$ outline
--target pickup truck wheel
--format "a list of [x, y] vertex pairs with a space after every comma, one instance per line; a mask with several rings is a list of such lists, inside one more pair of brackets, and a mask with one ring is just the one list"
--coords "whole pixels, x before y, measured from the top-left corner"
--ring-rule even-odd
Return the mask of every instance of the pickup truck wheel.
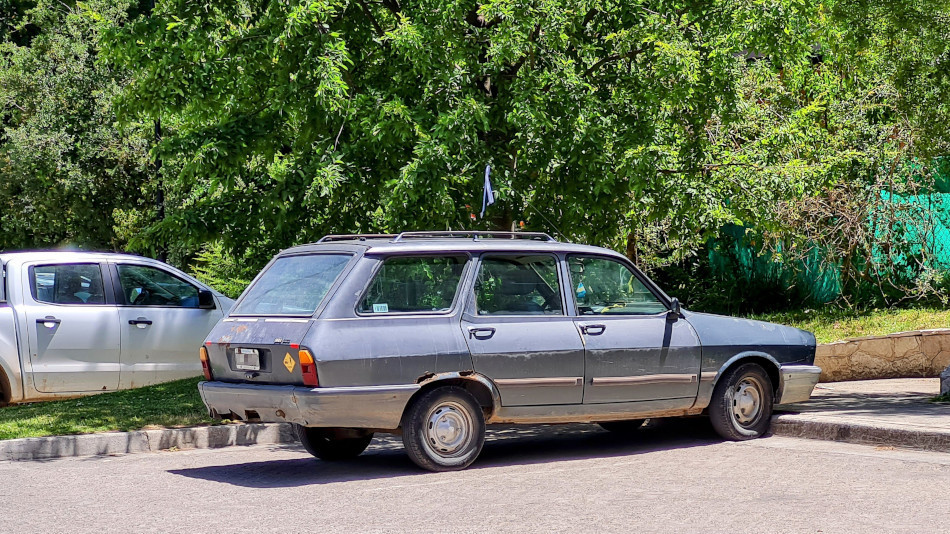
[[735, 441], [747, 440], [762, 436], [769, 430], [773, 405], [773, 391], [771, 381], [766, 372], [759, 364], [748, 363], [739, 366], [726, 373], [715, 387], [709, 410], [710, 419], [713, 427], [724, 439]]
[[646, 420], [640, 419], [635, 420], [612, 421], [608, 422], [599, 422], [598, 425], [609, 432], [619, 434], [631, 434], [637, 431], [643, 424]]
[[477, 458], [483, 446], [485, 435], [485, 425], [482, 410], [472, 395], [464, 389], [452, 385], [431, 390], [423, 394], [405, 412], [402, 422], [404, 448], [411, 460], [419, 466], [430, 471], [451, 471], [465, 469]]
[[324, 461], [335, 461], [351, 459], [360, 455], [367, 447], [372, 440], [373, 433], [363, 436], [350, 436], [340, 437], [341, 430], [332, 428], [321, 428], [305, 427], [301, 425], [295, 425], [297, 435], [302, 445], [310, 454]]

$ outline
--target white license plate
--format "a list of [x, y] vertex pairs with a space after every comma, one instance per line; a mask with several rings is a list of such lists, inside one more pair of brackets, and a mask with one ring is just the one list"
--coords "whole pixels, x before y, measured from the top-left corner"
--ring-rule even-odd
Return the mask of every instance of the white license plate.
[[257, 349], [239, 348], [235, 350], [235, 368], [241, 370], [260, 370], [260, 365], [259, 352]]

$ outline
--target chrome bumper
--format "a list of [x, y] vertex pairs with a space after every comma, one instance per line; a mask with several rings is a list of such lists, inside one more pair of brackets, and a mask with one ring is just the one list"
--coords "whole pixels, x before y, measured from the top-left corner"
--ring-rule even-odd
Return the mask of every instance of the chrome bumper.
[[818, 382], [821, 370], [818, 366], [798, 365], [790, 365], [780, 367], [780, 385], [775, 404], [787, 404], [807, 401], [809, 399], [813, 389]]
[[265, 422], [289, 422], [308, 426], [391, 429], [398, 428], [403, 411], [411, 396], [422, 387], [417, 384], [379, 386], [312, 388], [296, 386], [285, 386], [242, 384], [219, 382], [200, 382], [198, 386], [201, 397], [213, 417], [229, 417], [233, 414], [242, 419], [257, 418]]

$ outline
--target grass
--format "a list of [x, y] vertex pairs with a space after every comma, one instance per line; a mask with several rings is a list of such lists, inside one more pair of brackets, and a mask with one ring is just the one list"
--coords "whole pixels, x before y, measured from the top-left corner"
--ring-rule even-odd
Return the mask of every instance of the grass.
[[201, 378], [192, 378], [142, 388], [65, 400], [17, 405], [0, 408], [0, 440], [18, 438], [78, 434], [109, 431], [129, 431], [147, 428], [191, 426], [210, 424], [216, 422], [209, 418], [196, 387]]
[[857, 311], [829, 307], [825, 309], [763, 314], [752, 316], [750, 318], [794, 326], [815, 333], [818, 343], [828, 343], [849, 338], [882, 335], [905, 331], [940, 328], [950, 328], [950, 309], [936, 308], [893, 309]]

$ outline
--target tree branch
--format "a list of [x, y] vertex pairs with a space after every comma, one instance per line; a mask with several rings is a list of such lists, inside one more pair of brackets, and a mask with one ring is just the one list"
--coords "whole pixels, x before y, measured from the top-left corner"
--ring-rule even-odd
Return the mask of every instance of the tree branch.
[[588, 77], [594, 72], [606, 63], [632, 58], [644, 51], [644, 48], [639, 48], [623, 54], [617, 54], [604, 57], [596, 62], [584, 72], [584, 77]]
[[357, 0], [362, 10], [372, 24], [379, 38], [385, 37], [385, 33], [365, 2], [364, 0]]
[[478, 8], [481, 6], [477, 6], [466, 15], [465, 20], [472, 26], [485, 29], [493, 27], [501, 22], [501, 18], [496, 18], [490, 21], [482, 15], [478, 13]]

